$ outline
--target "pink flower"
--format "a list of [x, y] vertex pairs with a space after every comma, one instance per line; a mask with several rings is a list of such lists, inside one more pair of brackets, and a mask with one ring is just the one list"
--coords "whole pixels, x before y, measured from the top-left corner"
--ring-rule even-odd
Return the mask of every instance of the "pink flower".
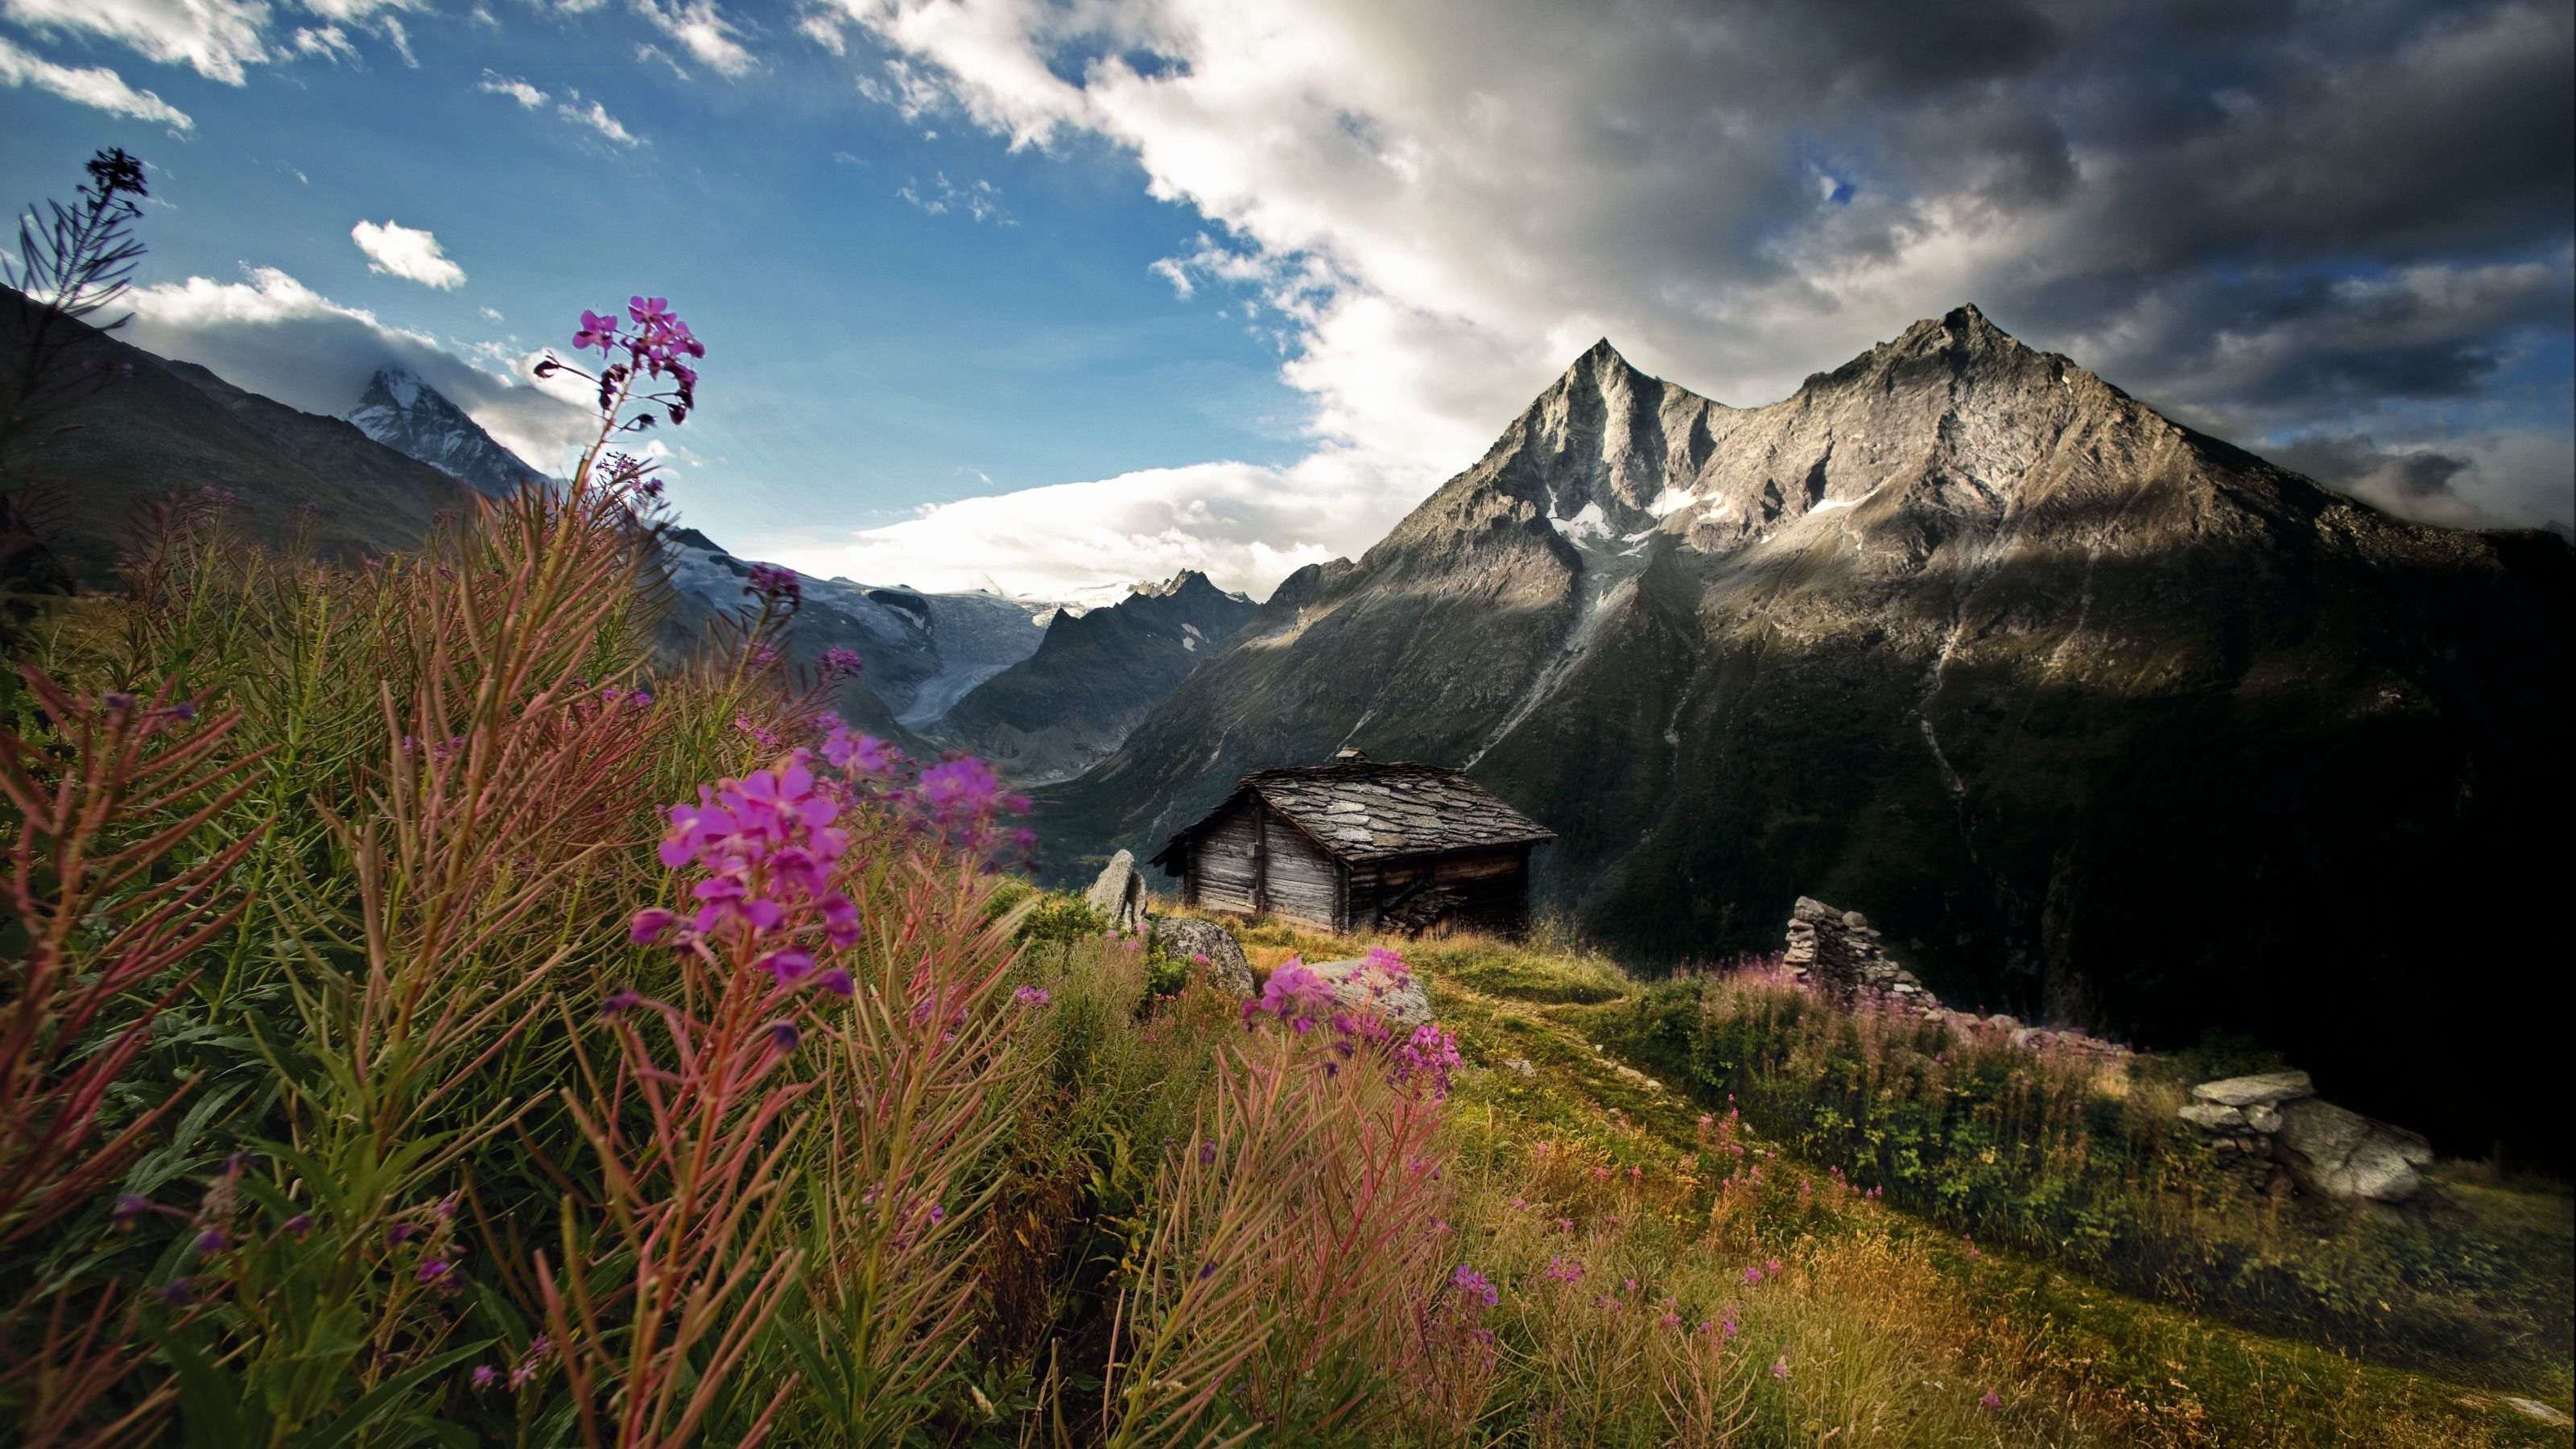
[[789, 986], [801, 981], [813, 972], [815, 963], [811, 954], [801, 949], [790, 947], [769, 952], [754, 963], [754, 968], [769, 973], [781, 987]]
[[630, 927], [631, 938], [636, 945], [652, 944], [679, 922], [678, 913], [662, 908], [656, 907], [642, 910], [635, 915]]
[[1979, 1400], [1980, 1407], [1989, 1412], [1999, 1411], [2003, 1405], [2003, 1401], [1998, 1393], [1988, 1390]]
[[820, 667], [826, 677], [841, 677], [856, 678], [862, 674], [864, 666], [860, 655], [855, 651], [843, 646], [834, 646], [825, 650], [820, 659]]
[[1023, 1006], [1040, 1007], [1048, 1005], [1050, 1000], [1050, 993], [1044, 988], [1023, 985], [1015, 990], [1014, 999]]
[[1785, 1381], [1789, 1375], [1789, 1363], [1785, 1354], [1776, 1359], [1770, 1370], [1771, 1376], [1776, 1380]]
[[814, 985], [829, 994], [846, 999], [855, 996], [855, 982], [850, 972], [845, 968], [837, 966], [824, 968], [814, 979]]

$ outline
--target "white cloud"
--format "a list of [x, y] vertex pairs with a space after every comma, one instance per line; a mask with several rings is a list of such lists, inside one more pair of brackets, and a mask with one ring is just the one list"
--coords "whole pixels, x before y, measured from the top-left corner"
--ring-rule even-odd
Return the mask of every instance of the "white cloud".
[[925, 184], [915, 180], [897, 189], [896, 196], [934, 217], [955, 211], [964, 213], [976, 221], [995, 220], [1006, 226], [1013, 224], [1001, 208], [999, 190], [989, 181], [978, 180], [962, 186], [954, 183], [943, 173], [935, 173], [932, 182]]
[[638, 0], [638, 7], [648, 20], [688, 51], [694, 58], [730, 79], [738, 79], [754, 68], [754, 58], [740, 40], [741, 30], [718, 10], [712, 0], [674, 0], [667, 4], [654, 0]]
[[576, 91], [571, 100], [557, 105], [557, 114], [566, 120], [585, 127], [616, 144], [631, 147], [641, 144], [641, 139], [630, 132], [596, 99], [582, 105]]
[[524, 79], [506, 76], [486, 69], [476, 89], [486, 93], [501, 95], [513, 100], [524, 109], [538, 109], [545, 105], [548, 99], [547, 93]]
[[457, 356], [427, 334], [386, 324], [369, 311], [333, 302], [277, 268], [247, 268], [245, 282], [221, 283], [200, 276], [139, 289], [129, 296], [135, 315], [125, 339], [154, 353], [205, 365], [235, 384], [307, 411], [337, 416], [356, 404], [373, 372], [389, 363], [407, 367], [456, 403], [502, 443], [542, 470], [562, 472], [568, 449], [578, 449], [594, 434], [593, 423], [577, 398], [560, 397], [527, 381], [527, 361], [502, 378]]
[[1364, 551], [1411, 506], [1424, 479], [1391, 486], [1380, 468], [1337, 449], [1324, 449], [1284, 470], [1229, 461], [1138, 472], [1103, 480], [1023, 490], [926, 507], [909, 520], [856, 532], [839, 542], [780, 536], [750, 542], [755, 552], [808, 573], [934, 589], [993, 587], [1033, 597], [1061, 597], [1106, 584], [1165, 578], [1183, 569], [1201, 569], [1222, 587], [1262, 594], [1294, 568]]
[[[2344, 199], [2341, 175], [2264, 176], [2283, 202], [2177, 203], [2199, 193], [2169, 171], [2176, 142], [2147, 123], [2181, 104], [2138, 78], [2132, 32], [2087, 14], [1990, 7], [1877, 25], [1822, 9], [1639, 0], [1608, 24], [1595, 9], [1536, 0], [1316, 0], [1292, 8], [1217, 0], [810, 0], [800, 28], [827, 46], [855, 27], [891, 57], [853, 76], [860, 93], [913, 120], [954, 110], [1020, 149], [1102, 140], [1137, 161], [1151, 196], [1193, 208], [1210, 233], [1152, 268], [1185, 301], [1246, 306], [1290, 384], [1310, 394], [1317, 453], [1417, 494], [1473, 460], [1517, 411], [1595, 339], [1607, 335], [1638, 365], [1732, 404], [1763, 404], [1920, 319], [1975, 300], [2035, 345], [2059, 348], [2143, 394], [2184, 398], [2212, 376], [2250, 393], [2281, 388], [2283, 409], [2377, 405], [2369, 395], [2338, 401], [2308, 385], [2311, 336], [2211, 359], [2146, 335], [2169, 280], [2205, 276], [2220, 245], [2275, 256], [2284, 224], [2315, 215], [2321, 267], [2370, 253], [2327, 227], [2424, 225], [2402, 178], [2374, 182], [2392, 197]], [[2265, 106], [2189, 112], [2194, 174], [2228, 175], [2302, 137], [2367, 134], [2374, 89], [2413, 95], [2411, 74], [2448, 78], [2424, 96], [2479, 93], [2461, 66], [2527, 67], [2535, 46], [2563, 41], [2564, 13], [2511, 1], [2474, 20], [2424, 19], [2412, 33], [2316, 33], [2266, 53]], [[2542, 285], [2436, 259], [2420, 265], [2459, 282], [2422, 324], [2454, 345], [2569, 279], [2564, 255], [2545, 262]], [[2176, 295], [2179, 323], [2205, 334], [2258, 326], [2310, 283], [2293, 254], [2268, 293]], [[2334, 325], [2367, 335], [2387, 308], [2353, 283]], [[2149, 222], [2187, 213], [2232, 232], [2141, 240]], [[876, 539], [947, 538], [962, 503]], [[935, 184], [906, 191], [926, 211], [956, 204]], [[2540, 96], [2564, 77], [2483, 89]], [[2428, 297], [2444, 292], [2427, 275], [2401, 284]], [[2211, 28], [2218, 54], [2242, 47]]]
[[345, 60], [353, 64], [358, 60], [357, 52], [345, 33], [336, 25], [325, 25], [320, 27], [298, 29], [293, 35], [293, 44], [298, 53], [317, 56], [335, 62]]
[[479, 306], [478, 313], [487, 320], [496, 324], [505, 321], [503, 314], [490, 306]]
[[370, 271], [390, 275], [440, 289], [455, 289], [467, 280], [462, 268], [444, 255], [441, 246], [429, 230], [403, 227], [390, 220], [381, 224], [361, 220], [351, 229], [354, 242], [370, 258]]
[[269, 59], [264, 37], [270, 9], [262, 0], [0, 0], [0, 16], [41, 33], [75, 33], [116, 41], [157, 62], [190, 66], [207, 78], [235, 86], [245, 83], [244, 67]]
[[192, 118], [150, 91], [135, 89], [108, 67], [72, 68], [46, 61], [0, 37], [0, 84], [12, 87], [31, 85], [73, 102], [115, 114], [169, 125], [174, 131], [187, 132], [193, 128]]
[[686, 81], [690, 79], [690, 72], [679, 64], [674, 58], [657, 46], [649, 44], [639, 44], [636, 48], [636, 58], [639, 63], [654, 62], [665, 65], [677, 80]]

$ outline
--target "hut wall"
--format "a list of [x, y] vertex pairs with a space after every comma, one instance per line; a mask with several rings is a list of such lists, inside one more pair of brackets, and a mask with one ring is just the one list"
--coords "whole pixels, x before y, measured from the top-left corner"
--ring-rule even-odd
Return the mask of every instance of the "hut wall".
[[1195, 903], [1205, 908], [1251, 914], [1258, 910], [1260, 818], [1263, 813], [1256, 801], [1246, 801], [1224, 820], [1198, 837], [1192, 847], [1190, 878]]
[[1433, 889], [1455, 899], [1441, 919], [1460, 927], [1510, 933], [1527, 927], [1528, 847], [1518, 845], [1444, 855], [1405, 857], [1353, 866], [1347, 928], [1358, 932], [1378, 925], [1384, 911]]
[[1319, 848], [1314, 841], [1295, 826], [1265, 810], [1261, 813], [1264, 908], [1282, 916], [1336, 930], [1343, 928], [1343, 866]]
[[1528, 848], [1516, 846], [1440, 857], [1433, 864], [1436, 888], [1462, 898], [1445, 918], [1458, 926], [1509, 933], [1523, 929], [1527, 925]]

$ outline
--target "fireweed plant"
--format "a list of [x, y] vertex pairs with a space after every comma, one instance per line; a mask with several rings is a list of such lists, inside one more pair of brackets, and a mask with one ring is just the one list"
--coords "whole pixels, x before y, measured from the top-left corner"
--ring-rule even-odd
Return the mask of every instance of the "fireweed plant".
[[[1248, 1005], [1084, 907], [1013, 878], [1034, 850], [1015, 797], [980, 760], [914, 758], [823, 713], [864, 662], [844, 650], [789, 668], [801, 581], [765, 564], [693, 642], [669, 637], [660, 482], [624, 444], [693, 415], [704, 347], [662, 301], [584, 317], [567, 371], [597, 384], [598, 432], [569, 480], [445, 520], [421, 554], [333, 560], [245, 541], [219, 492], [172, 497], [145, 519], [118, 596], [61, 604], [0, 726], [0, 899], [0, 1441], [37, 1445], [1534, 1444], [2482, 1442], [2476, 1423], [2392, 1398], [2343, 1360], [2283, 1360], [2185, 1321], [2138, 1347], [2081, 1332], [2079, 1305], [2027, 1301], [1952, 1227], [1928, 1250], [1875, 1195], [1933, 1191], [1823, 1117], [1803, 1123], [1850, 1174], [1798, 1166], [1750, 1119], [1793, 1125], [1793, 1086], [1849, 1115], [1838, 1018], [1765, 1017], [1758, 1068], [1727, 1033], [1752, 1006], [1638, 994], [1611, 968], [1452, 942], [1376, 951], [1339, 981], [1306, 966], [1274, 924], [1241, 933], [1267, 971]], [[1547, 1052], [1546, 1012], [1601, 1014], [1600, 1035], [1693, 1054], [1692, 1090], [1744, 1093], [1744, 1112], [1617, 1096], [1593, 1051]], [[2175, 1398], [2161, 1386], [2246, 1360], [2261, 1365], [2234, 1400]], [[1394, 989], [1428, 960], [1439, 1024], [1393, 1024]], [[1888, 1087], [1904, 1059], [1893, 1030], [1858, 1081]], [[1935, 1177], [1989, 1186], [1928, 1152]]]

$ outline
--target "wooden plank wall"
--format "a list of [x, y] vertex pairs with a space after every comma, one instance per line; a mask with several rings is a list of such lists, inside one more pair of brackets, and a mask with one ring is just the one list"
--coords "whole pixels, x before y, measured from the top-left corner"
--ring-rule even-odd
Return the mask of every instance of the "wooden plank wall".
[[1264, 893], [1266, 909], [1281, 916], [1338, 931], [1346, 927], [1341, 907], [1343, 866], [1294, 825], [1266, 810], [1262, 812], [1265, 866]]
[[1247, 801], [1217, 825], [1200, 836], [1193, 845], [1190, 877], [1195, 904], [1211, 909], [1253, 914], [1259, 910], [1257, 856], [1260, 844], [1260, 808], [1257, 801]]

